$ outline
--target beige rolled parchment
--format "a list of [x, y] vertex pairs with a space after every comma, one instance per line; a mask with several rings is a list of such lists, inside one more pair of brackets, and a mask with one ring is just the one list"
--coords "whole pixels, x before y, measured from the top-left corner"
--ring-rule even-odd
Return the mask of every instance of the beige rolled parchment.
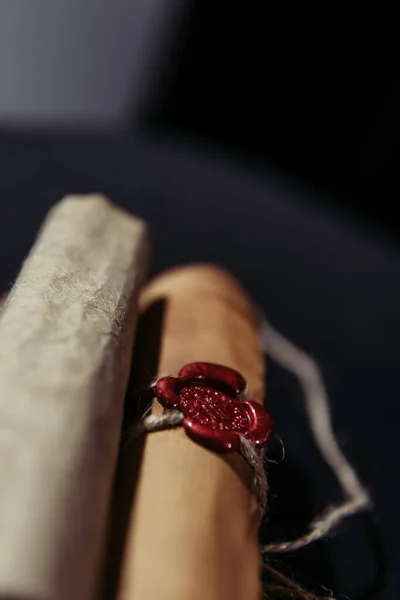
[[100, 195], [66, 198], [52, 210], [2, 310], [0, 321], [0, 599], [37, 600], [87, 600], [93, 597], [102, 547], [113, 472], [119, 443], [123, 401], [129, 371], [137, 308], [137, 298], [146, 272], [148, 245], [146, 227], [142, 221], [119, 210]]
[[[257, 538], [258, 522], [252, 475], [249, 466], [236, 454], [221, 456], [189, 440], [182, 428], [146, 434], [142, 451], [137, 486], [133, 497], [118, 600], [259, 600], [261, 592], [260, 577], [260, 557]], [[190, 266], [168, 272], [154, 280], [144, 291], [141, 297], [142, 319], [148, 320], [143, 329], [143, 343], [138, 351], [138, 362], [142, 361], [142, 370], [152, 373], [150, 343], [157, 337], [153, 330], [157, 318], [160, 326], [158, 366], [155, 373], [176, 375], [182, 366], [193, 361], [215, 362], [237, 369], [246, 377], [251, 398], [262, 403], [264, 392], [264, 359], [261, 347], [258, 321], [252, 304], [242, 287], [225, 271], [213, 266]], [[124, 482], [128, 481], [131, 472], [125, 469]], [[161, 409], [156, 403], [153, 410]]]

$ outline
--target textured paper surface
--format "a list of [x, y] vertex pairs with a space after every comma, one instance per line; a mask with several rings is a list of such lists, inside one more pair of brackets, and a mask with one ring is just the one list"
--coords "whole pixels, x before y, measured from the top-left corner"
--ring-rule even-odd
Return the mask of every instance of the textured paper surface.
[[66, 198], [52, 210], [22, 270], [3, 310], [0, 322], [0, 599], [86, 600], [92, 597], [102, 545], [112, 478], [119, 440], [124, 394], [129, 371], [138, 296], [147, 264], [147, 232], [143, 222], [119, 210], [100, 195]]

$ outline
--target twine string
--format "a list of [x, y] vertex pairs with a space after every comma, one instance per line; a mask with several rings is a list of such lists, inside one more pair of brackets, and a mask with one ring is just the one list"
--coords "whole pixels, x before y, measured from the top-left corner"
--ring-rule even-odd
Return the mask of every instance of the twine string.
[[322, 456], [335, 475], [345, 500], [340, 504], [329, 508], [311, 522], [309, 529], [305, 534], [293, 540], [264, 545], [260, 549], [262, 553], [282, 553], [296, 550], [324, 537], [333, 530], [346, 518], [363, 510], [370, 508], [371, 502], [369, 495], [362, 485], [356, 472], [340, 448], [333, 430], [332, 422], [327, 393], [321, 372], [315, 360], [305, 352], [297, 347], [274, 328], [263, 317], [262, 324], [262, 342], [265, 353], [290, 372], [298, 379], [303, 391], [308, 422], [316, 444]]
[[[306, 411], [310, 429], [320, 453], [335, 475], [340, 486], [344, 499], [342, 503], [328, 508], [312, 521], [307, 532], [296, 539], [259, 546], [261, 553], [281, 553], [294, 551], [322, 538], [331, 532], [346, 518], [363, 510], [370, 508], [371, 502], [369, 495], [362, 485], [356, 472], [341, 450], [334, 434], [327, 393], [321, 372], [315, 360], [304, 351], [298, 348], [275, 329], [263, 317], [262, 324], [262, 342], [265, 353], [290, 372], [297, 378], [303, 391]], [[267, 504], [267, 478], [264, 466], [264, 452], [260, 452], [251, 442], [241, 435], [240, 454], [252, 469], [257, 487], [260, 519], [265, 515]], [[135, 429], [135, 435], [181, 426], [185, 416], [177, 409], [163, 411], [161, 415], [145, 415]]]

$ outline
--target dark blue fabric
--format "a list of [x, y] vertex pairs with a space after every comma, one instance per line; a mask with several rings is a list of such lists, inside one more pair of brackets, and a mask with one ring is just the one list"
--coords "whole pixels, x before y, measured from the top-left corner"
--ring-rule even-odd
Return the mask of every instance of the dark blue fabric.
[[[400, 251], [307, 203], [303, 194], [269, 177], [246, 173], [237, 164], [203, 156], [167, 141], [134, 140], [126, 136], [39, 136], [7, 133], [0, 138], [0, 291], [10, 287], [49, 207], [66, 193], [102, 191], [119, 204], [149, 221], [154, 248], [153, 273], [180, 262], [208, 260], [225, 265], [241, 280], [275, 326], [318, 359], [326, 379], [338, 437], [374, 499], [374, 512], [348, 520], [331, 539], [280, 560], [302, 579], [321, 583], [356, 599], [397, 600], [400, 596], [400, 535], [397, 437], [400, 423], [399, 386], [400, 282], [399, 277]], [[297, 381], [271, 362], [267, 382], [267, 401], [287, 450], [287, 458], [282, 465], [271, 468], [272, 513], [267, 535], [297, 535], [300, 526], [327, 503], [340, 500], [336, 482], [317, 453], [309, 433]]]

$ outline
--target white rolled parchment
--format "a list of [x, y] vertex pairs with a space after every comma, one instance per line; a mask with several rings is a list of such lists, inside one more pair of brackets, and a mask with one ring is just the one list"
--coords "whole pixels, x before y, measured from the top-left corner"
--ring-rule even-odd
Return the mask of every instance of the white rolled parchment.
[[93, 597], [106, 522], [108, 505], [119, 440], [124, 396], [129, 372], [137, 307], [137, 298], [146, 272], [148, 247], [146, 226], [142, 221], [118, 209], [101, 195], [67, 197], [51, 211], [33, 248], [10, 294], [0, 319], [0, 600], [86, 600]]

